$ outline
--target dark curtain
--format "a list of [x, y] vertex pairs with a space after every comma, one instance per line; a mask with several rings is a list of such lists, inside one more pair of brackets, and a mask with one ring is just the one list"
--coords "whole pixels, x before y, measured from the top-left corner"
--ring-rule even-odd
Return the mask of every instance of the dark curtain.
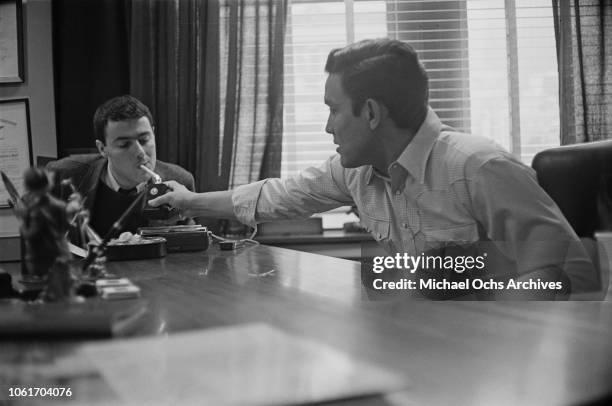
[[218, 1], [178, 0], [132, 0], [131, 5], [130, 46], [130, 92], [149, 106], [154, 117], [158, 158], [181, 165], [196, 176], [198, 190], [214, 190], [206, 177], [196, 175], [207, 173], [211, 157], [206, 153], [215, 146], [213, 134], [218, 133], [218, 126], [212, 118], [219, 113], [214, 101], [219, 87], [213, 79], [217, 73], [215, 60], [218, 52], [218, 22], [215, 17], [218, 13]]
[[612, 138], [612, 0], [553, 0], [559, 76], [561, 131], [561, 145]]
[[128, 16], [127, 0], [53, 0], [52, 6], [56, 119], [59, 157], [74, 152], [84, 152], [88, 149], [95, 151], [95, 138], [93, 132], [92, 118], [97, 107], [109, 98], [129, 92], [129, 66], [127, 22]]
[[255, 0], [251, 1], [221, 0], [220, 32], [221, 95], [222, 141], [221, 152], [222, 160], [218, 172], [222, 179], [223, 184], [232, 187], [267, 177], [279, 177], [282, 149], [283, 69], [283, 50], [287, 8], [287, 0]]
[[286, 1], [186, 0], [133, 0], [131, 13], [130, 62], [130, 77], [131, 93], [150, 106], [156, 121], [156, 136], [159, 159], [179, 164], [195, 174], [197, 191], [222, 190], [263, 177], [278, 176], [280, 172], [282, 121], [282, 80], [283, 40], [285, 25]]

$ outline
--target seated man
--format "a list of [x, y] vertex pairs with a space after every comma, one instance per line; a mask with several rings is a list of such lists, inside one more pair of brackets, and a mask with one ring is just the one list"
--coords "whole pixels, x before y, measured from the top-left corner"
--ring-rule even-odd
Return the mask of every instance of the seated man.
[[[190, 190], [194, 190], [194, 178], [189, 172], [179, 166], [157, 160], [153, 118], [148, 108], [140, 100], [128, 95], [124, 95], [108, 100], [96, 110], [93, 121], [96, 143], [99, 154], [74, 155], [48, 164], [46, 168], [56, 173], [55, 192], [59, 197], [61, 180], [70, 179], [78, 192], [84, 196], [84, 207], [90, 211], [90, 226], [103, 237], [113, 224], [144, 189], [151, 175], [139, 166], [144, 165], [158, 174], [164, 180], [174, 180], [185, 185]], [[144, 205], [126, 222], [124, 230], [135, 232], [136, 228], [149, 225], [143, 213]]]
[[[345, 205], [356, 205], [362, 223], [390, 256], [407, 255], [419, 262], [417, 279], [433, 281], [422, 290], [435, 290], [438, 282], [448, 278], [458, 283], [470, 278], [476, 282], [459, 293], [475, 294], [481, 298], [501, 297], [549, 299], [566, 297], [568, 291], [588, 290], [595, 279], [593, 266], [578, 238], [554, 202], [539, 186], [533, 171], [489, 139], [460, 133], [443, 124], [428, 104], [428, 77], [414, 50], [408, 45], [397, 40], [380, 39], [362, 41], [330, 52], [325, 68], [329, 75], [325, 87], [325, 102], [331, 109], [325, 129], [332, 136], [338, 152], [317, 168], [310, 168], [289, 179], [266, 179], [228, 191], [194, 194], [175, 182], [168, 182], [174, 191], [151, 201], [152, 205], [167, 203], [193, 215], [234, 218], [250, 225], [267, 221], [304, 217]], [[441, 295], [430, 291], [432, 297], [456, 297], [452, 288]], [[477, 278], [485, 282], [492, 280], [483, 291]]]

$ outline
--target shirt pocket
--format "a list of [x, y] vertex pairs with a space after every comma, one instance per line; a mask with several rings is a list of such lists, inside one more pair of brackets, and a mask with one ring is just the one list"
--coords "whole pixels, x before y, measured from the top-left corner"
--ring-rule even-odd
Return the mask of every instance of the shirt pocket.
[[362, 225], [373, 237], [378, 244], [388, 253], [396, 252], [390, 237], [390, 221], [388, 220], [376, 219], [366, 213], [362, 212], [360, 214], [360, 221]]
[[464, 206], [463, 199], [451, 190], [426, 190], [422, 192], [417, 196], [416, 200], [420, 221], [420, 227], [427, 236], [434, 240], [440, 240], [445, 238], [445, 236], [456, 237], [463, 239], [465, 235], [471, 235], [476, 228], [474, 219]]

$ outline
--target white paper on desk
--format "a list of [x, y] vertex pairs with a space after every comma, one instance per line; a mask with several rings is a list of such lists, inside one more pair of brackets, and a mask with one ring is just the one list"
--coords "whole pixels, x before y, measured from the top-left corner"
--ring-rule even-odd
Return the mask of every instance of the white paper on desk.
[[123, 402], [140, 404], [261, 405], [299, 404], [393, 391], [406, 386], [406, 379], [367, 363], [357, 361], [332, 348], [314, 341], [296, 337], [265, 324], [244, 325], [140, 339], [123, 340], [83, 346], [83, 351]]

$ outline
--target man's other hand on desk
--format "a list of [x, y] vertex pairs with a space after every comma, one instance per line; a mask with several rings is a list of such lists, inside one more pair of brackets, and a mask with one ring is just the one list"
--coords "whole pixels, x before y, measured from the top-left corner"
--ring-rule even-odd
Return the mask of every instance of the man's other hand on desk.
[[231, 219], [235, 219], [232, 203], [232, 191], [221, 191], [201, 193], [196, 193], [189, 191], [186, 187], [175, 181], [168, 181], [164, 183], [172, 190], [165, 194], [149, 201], [150, 206], [157, 207], [163, 204], [167, 204], [174, 208], [178, 209], [183, 216], [189, 217], [204, 216]]

